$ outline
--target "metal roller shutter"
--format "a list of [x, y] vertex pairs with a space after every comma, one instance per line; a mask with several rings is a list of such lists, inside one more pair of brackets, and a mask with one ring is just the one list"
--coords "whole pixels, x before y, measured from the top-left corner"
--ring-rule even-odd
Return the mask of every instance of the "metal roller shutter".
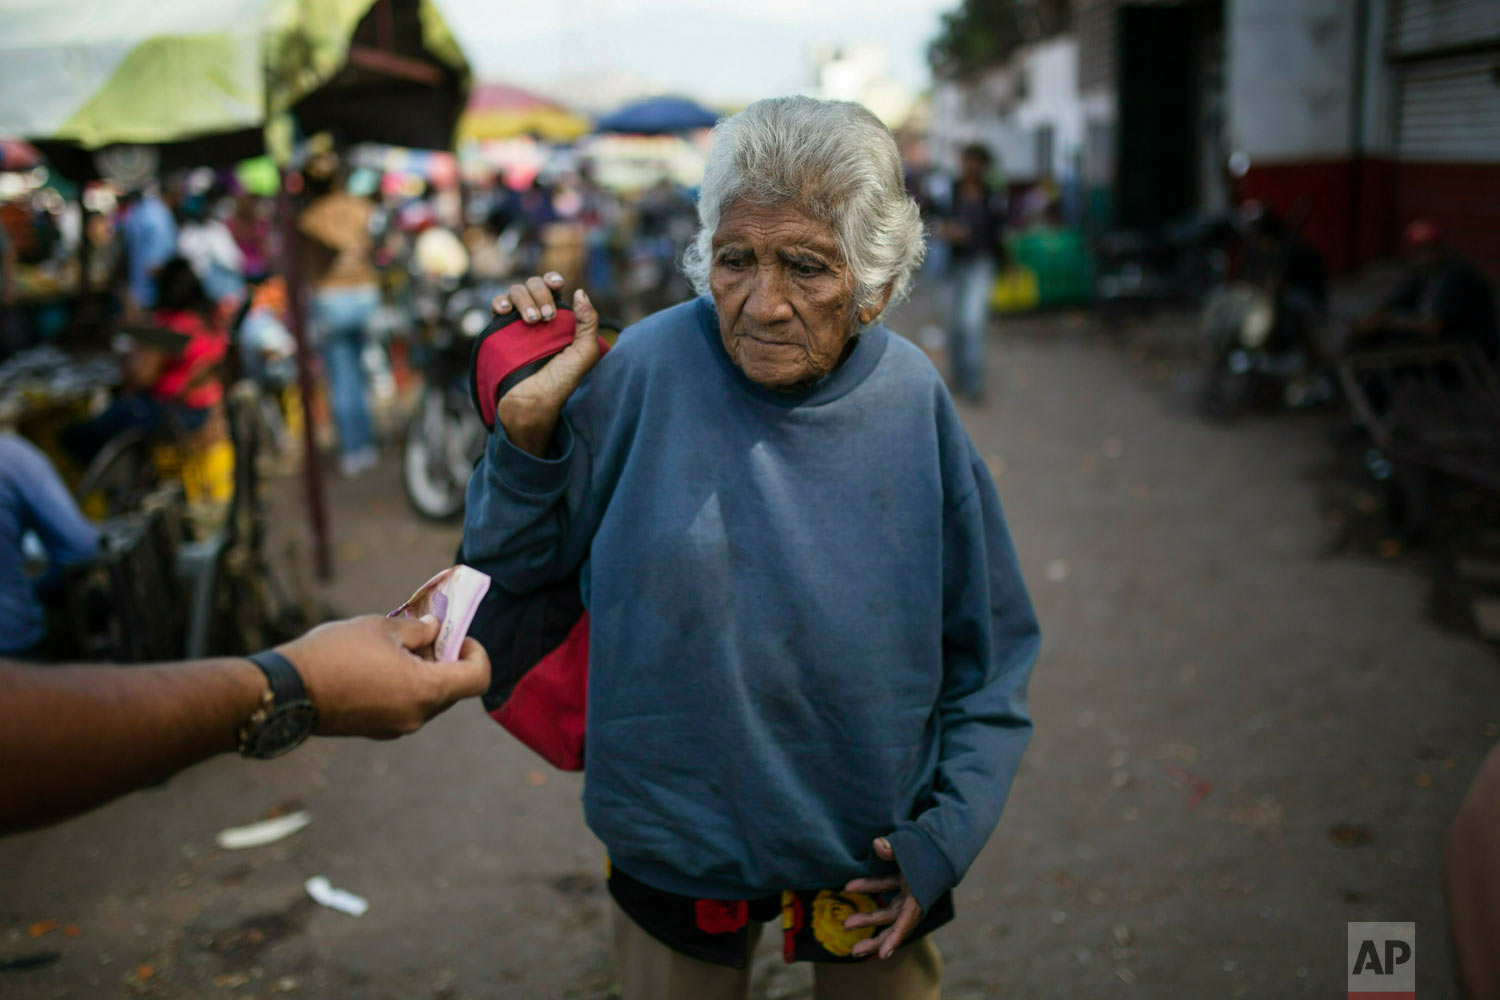
[[1400, 58], [1448, 48], [1469, 46], [1489, 40], [1500, 44], [1500, 0], [1398, 0], [1391, 23], [1390, 46], [1392, 53]]
[[[1490, 56], [1469, 56], [1427, 60], [1400, 65], [1398, 72], [1399, 94], [1397, 129], [1398, 155], [1401, 160], [1451, 162], [1500, 161], [1500, 53]], [[1491, 1], [1500, 9], [1500, 2]]]

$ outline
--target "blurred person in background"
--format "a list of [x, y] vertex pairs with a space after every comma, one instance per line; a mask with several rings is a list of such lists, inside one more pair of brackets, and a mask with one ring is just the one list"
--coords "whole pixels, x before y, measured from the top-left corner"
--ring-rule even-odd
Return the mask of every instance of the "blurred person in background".
[[544, 249], [544, 235], [548, 226], [558, 221], [559, 217], [553, 205], [551, 189], [538, 176], [532, 179], [531, 184], [518, 194], [513, 206], [514, 222], [520, 226], [519, 255], [518, 265], [521, 271], [527, 272], [538, 269]]
[[621, 205], [614, 193], [596, 182], [594, 162], [585, 159], [579, 164], [578, 189], [582, 202], [578, 220], [586, 227], [586, 260], [584, 276], [589, 286], [602, 301], [612, 301], [616, 292], [614, 246], [621, 215]]
[[122, 363], [121, 390], [116, 400], [99, 415], [64, 429], [60, 438], [66, 448], [83, 463], [93, 459], [115, 435], [136, 428], [153, 435], [169, 421], [169, 430], [191, 433], [201, 430], [224, 396], [218, 367], [227, 353], [229, 337], [220, 311], [207, 296], [191, 264], [182, 257], [172, 257], [162, 266], [153, 281], [155, 306], [143, 326], [166, 332], [163, 340], [149, 340], [145, 329], [131, 336]]
[[302, 263], [311, 283], [310, 316], [325, 369], [340, 452], [340, 471], [348, 477], [358, 476], [378, 462], [374, 425], [362, 357], [370, 324], [381, 302], [377, 273], [373, 264], [372, 202], [345, 190], [345, 171], [331, 153], [313, 158], [307, 169], [308, 190], [314, 198], [297, 220], [302, 238]]
[[[49, 458], [30, 442], [12, 433], [0, 434], [0, 623], [0, 654], [20, 659], [41, 656], [49, 628], [43, 598], [59, 581], [66, 567], [88, 563], [98, 555], [101, 542], [99, 532], [83, 515]], [[28, 554], [22, 540], [32, 533], [39, 542], [46, 561], [46, 571], [35, 579], [27, 570]], [[16, 761], [7, 758], [6, 770], [16, 769]]]
[[1248, 237], [1243, 271], [1245, 279], [1266, 289], [1279, 291], [1299, 302], [1299, 307], [1316, 312], [1325, 308], [1327, 303], [1327, 273], [1322, 254], [1304, 240], [1276, 213], [1257, 202], [1250, 202], [1242, 212]]
[[[572, 295], [576, 332], [569, 346], [498, 399], [496, 426], [469, 484], [462, 557], [516, 595], [578, 574], [590, 618], [584, 815], [608, 851], [617, 969], [625, 1000], [725, 1000], [747, 996], [749, 959], [765, 922], [780, 926], [786, 959], [814, 961], [817, 998], [936, 1000], [943, 962], [928, 933], [953, 917], [951, 894], [995, 828], [1031, 730], [1025, 692], [1041, 638], [991, 476], [927, 356], [878, 321], [904, 293], [924, 253], [920, 212], [905, 191], [893, 136], [859, 104], [798, 97], [761, 101], [717, 125], [697, 208], [700, 225], [682, 264], [699, 296], [631, 326], [601, 361], [598, 314], [584, 290]], [[564, 276], [553, 272], [511, 287], [494, 308], [530, 324], [554, 321]]]
[[469, 258], [469, 274], [474, 280], [484, 282], [497, 282], [510, 274], [510, 257], [505, 252], [500, 242], [500, 234], [490, 228], [487, 219], [477, 224], [466, 227], [463, 234], [463, 242]]
[[265, 207], [268, 201], [246, 191], [242, 191], [233, 198], [233, 209], [227, 223], [230, 232], [240, 252], [243, 264], [243, 276], [249, 283], [259, 283], [269, 276], [271, 268], [271, 222]]
[[284, 280], [279, 276], [265, 280], [255, 287], [250, 296], [250, 301], [237, 333], [241, 364], [247, 376], [276, 392], [294, 382], [296, 375], [295, 366], [296, 342], [284, 322], [287, 312], [287, 300]]
[[226, 198], [218, 197], [211, 191], [184, 198], [179, 208], [178, 253], [189, 262], [207, 297], [219, 310], [226, 323], [242, 302], [245, 292], [245, 258], [229, 227], [223, 219], [233, 211], [233, 203]]
[[689, 291], [676, 266], [681, 253], [691, 239], [695, 230], [693, 203], [685, 190], [666, 174], [666, 166], [662, 165], [663, 175], [641, 194], [636, 206], [638, 222], [630, 254], [633, 291], [643, 312], [655, 311], [681, 299]]
[[177, 250], [177, 225], [171, 210], [162, 199], [156, 186], [152, 184], [141, 190], [127, 193], [122, 199], [122, 215], [117, 228], [124, 253], [122, 261], [125, 272], [125, 312], [128, 319], [156, 305], [155, 273]]
[[1242, 275], [1246, 281], [1269, 296], [1273, 304], [1275, 321], [1271, 336], [1271, 349], [1300, 347], [1317, 362], [1327, 361], [1327, 353], [1320, 344], [1317, 332], [1327, 308], [1328, 290], [1326, 266], [1322, 254], [1304, 240], [1277, 213], [1253, 201], [1244, 212], [1247, 237]]
[[1060, 226], [1062, 217], [1061, 188], [1050, 172], [1024, 188], [1013, 200], [1010, 206], [1010, 214], [1015, 225], [1018, 229], [1050, 228]]
[[0, 307], [7, 309], [13, 308], [16, 302], [17, 288], [18, 256], [14, 243], [7, 228], [0, 224]]
[[6, 225], [0, 219], [0, 361], [5, 360], [9, 355], [25, 346], [25, 331], [19, 315], [16, 310], [18, 289], [17, 284], [19, 262], [15, 244]]
[[952, 183], [950, 194], [935, 204], [935, 235], [947, 243], [953, 300], [948, 345], [950, 355], [952, 384], [957, 395], [977, 405], [983, 402], [985, 389], [986, 347], [990, 315], [990, 298], [998, 265], [1002, 257], [1006, 207], [1002, 193], [993, 190], [987, 178], [994, 160], [986, 147], [975, 143], [962, 150], [959, 176]]
[[1412, 221], [1403, 232], [1403, 242], [1412, 272], [1404, 284], [1383, 306], [1364, 316], [1354, 332], [1353, 349], [1390, 348], [1447, 342], [1472, 344], [1492, 362], [1500, 361], [1500, 335], [1497, 324], [1494, 287], [1477, 267], [1450, 249], [1438, 227], [1423, 218]]
[[1306, 406], [1334, 398], [1336, 350], [1327, 325], [1327, 274], [1322, 254], [1300, 237], [1295, 228], [1259, 201], [1248, 200], [1231, 221], [1215, 222], [1195, 241], [1197, 254], [1217, 253], [1220, 246], [1236, 248], [1235, 269], [1217, 280], [1203, 303], [1202, 321], [1209, 349], [1199, 409], [1207, 417], [1229, 417], [1245, 401], [1243, 392], [1234, 388], [1235, 377], [1262, 363], [1284, 381], [1282, 394], [1288, 406]]
[[485, 220], [488, 227], [497, 234], [503, 234], [519, 222], [521, 213], [521, 201], [519, 193], [512, 188], [501, 177], [491, 192], [485, 208]]
[[437, 192], [430, 181], [423, 179], [417, 193], [403, 200], [396, 211], [395, 222], [406, 233], [417, 233], [438, 221], [437, 202]]

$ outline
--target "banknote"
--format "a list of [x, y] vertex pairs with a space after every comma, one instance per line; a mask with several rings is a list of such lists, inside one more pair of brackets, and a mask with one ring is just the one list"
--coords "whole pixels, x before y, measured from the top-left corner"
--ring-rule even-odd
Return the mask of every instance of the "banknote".
[[439, 661], [457, 661], [461, 646], [480, 603], [492, 583], [489, 575], [467, 566], [459, 565], [442, 570], [419, 588], [405, 603], [390, 613], [389, 617], [403, 616], [417, 618], [430, 614], [441, 622], [439, 635], [434, 645], [435, 658]]

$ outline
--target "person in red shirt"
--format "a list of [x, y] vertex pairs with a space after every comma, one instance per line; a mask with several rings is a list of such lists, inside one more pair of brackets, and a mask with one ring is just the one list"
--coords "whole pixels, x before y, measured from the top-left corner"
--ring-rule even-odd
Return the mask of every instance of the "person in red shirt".
[[145, 326], [163, 334], [159, 339], [136, 334], [122, 359], [122, 389], [116, 400], [99, 415], [63, 430], [62, 444], [80, 461], [89, 462], [111, 439], [125, 431], [138, 428], [153, 434], [169, 420], [186, 433], [199, 430], [223, 399], [223, 387], [217, 371], [227, 352], [229, 337], [189, 263], [180, 257], [166, 262], [158, 274], [158, 301]]

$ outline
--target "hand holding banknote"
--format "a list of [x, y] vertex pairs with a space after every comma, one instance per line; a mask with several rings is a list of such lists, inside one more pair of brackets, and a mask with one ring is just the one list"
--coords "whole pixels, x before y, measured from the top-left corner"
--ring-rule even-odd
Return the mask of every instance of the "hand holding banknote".
[[444, 626], [436, 617], [413, 618], [368, 616], [322, 626], [277, 649], [296, 667], [318, 712], [317, 734], [328, 736], [359, 736], [388, 740], [415, 732], [421, 725], [459, 700], [481, 694], [489, 687], [490, 662], [480, 643], [459, 633], [450, 662], [435, 662], [431, 654]]
[[489, 575], [467, 566], [459, 565], [442, 570], [419, 588], [402, 606], [391, 612], [390, 617], [420, 618], [431, 615], [440, 621], [440, 632], [433, 648], [434, 658], [442, 663], [458, 659], [459, 650], [482, 599], [488, 590], [491, 582]]

